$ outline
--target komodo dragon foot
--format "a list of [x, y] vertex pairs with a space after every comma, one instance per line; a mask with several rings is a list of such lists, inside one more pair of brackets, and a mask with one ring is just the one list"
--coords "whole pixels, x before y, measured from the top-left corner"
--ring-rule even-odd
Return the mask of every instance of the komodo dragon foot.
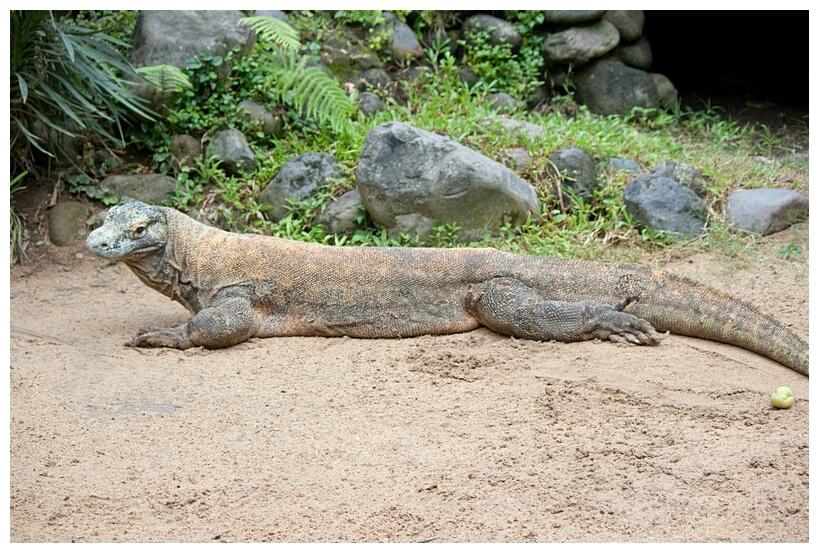
[[158, 330], [139, 334], [129, 345], [137, 347], [171, 347], [179, 349], [186, 349], [197, 346], [213, 349], [228, 347], [244, 341], [254, 336], [258, 327], [258, 317], [246, 298], [238, 297], [229, 297], [221, 300], [211, 307], [201, 310], [188, 322], [173, 328]]
[[630, 304], [639, 300], [638, 296], [630, 296], [614, 306], [606, 305], [596, 301], [567, 302], [542, 300], [533, 290], [515, 279], [495, 279], [476, 286], [468, 299], [468, 311], [483, 325], [497, 332], [521, 338], [546, 341], [553, 340], [567, 342], [599, 339], [622, 343], [640, 345], [657, 345], [669, 335], [659, 333], [646, 321], [623, 311]]
[[177, 327], [145, 332], [139, 334], [130, 342], [125, 344], [132, 347], [171, 347], [181, 349], [187, 349], [194, 346], [189, 337], [187, 328], [188, 324], [186, 323]]
[[639, 300], [639, 296], [631, 295], [619, 303], [613, 306], [609, 306], [595, 302], [590, 302], [597, 305], [591, 307], [598, 310], [597, 316], [590, 319], [590, 324], [597, 324], [596, 332], [601, 339], [607, 339], [613, 342], [640, 345], [658, 345], [661, 341], [669, 336], [669, 332], [659, 334], [650, 323], [633, 315], [622, 312], [627, 306]]

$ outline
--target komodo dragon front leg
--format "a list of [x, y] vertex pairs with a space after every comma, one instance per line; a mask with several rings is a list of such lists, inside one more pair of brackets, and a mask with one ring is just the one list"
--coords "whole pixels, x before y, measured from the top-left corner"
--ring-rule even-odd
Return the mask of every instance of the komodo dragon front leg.
[[521, 338], [545, 341], [553, 340], [567, 342], [600, 339], [640, 345], [656, 345], [668, 334], [659, 334], [647, 321], [622, 311], [631, 303], [639, 299], [632, 295], [613, 307], [594, 301], [567, 302], [544, 300], [533, 290], [518, 280], [507, 278], [499, 278], [484, 282], [474, 287], [467, 299], [467, 311], [483, 325], [497, 332]]
[[221, 300], [217, 299], [207, 308], [201, 310], [186, 323], [173, 328], [157, 330], [139, 334], [130, 345], [141, 347], [172, 347], [180, 349], [186, 349], [197, 346], [213, 349], [229, 347], [242, 342], [254, 336], [259, 328], [259, 317], [247, 298], [239, 297], [230, 297]]

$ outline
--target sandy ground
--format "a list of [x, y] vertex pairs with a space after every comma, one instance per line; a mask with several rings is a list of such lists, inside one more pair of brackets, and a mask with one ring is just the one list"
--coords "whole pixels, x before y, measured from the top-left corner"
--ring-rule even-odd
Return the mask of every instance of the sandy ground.
[[[103, 265], [88, 256], [78, 259], [81, 243], [11, 269], [10, 396], [10, 538], [12, 542], [275, 541], [808, 541], [809, 537], [808, 379], [774, 362], [734, 347], [675, 335], [653, 349], [594, 342], [573, 344], [541, 343], [505, 338], [484, 329], [461, 335], [393, 340], [313, 338], [256, 339], [226, 350], [141, 350], [122, 346], [140, 330], [178, 324], [187, 318], [186, 310], [142, 285], [123, 265]], [[794, 241], [808, 248], [806, 223], [773, 236], [740, 260], [701, 254], [669, 264], [669, 270], [691, 276], [764, 306], [806, 337], [808, 332], [808, 263], [779, 257], [779, 248]], [[781, 384], [791, 386], [798, 401], [790, 410], [773, 410], [767, 398]]]

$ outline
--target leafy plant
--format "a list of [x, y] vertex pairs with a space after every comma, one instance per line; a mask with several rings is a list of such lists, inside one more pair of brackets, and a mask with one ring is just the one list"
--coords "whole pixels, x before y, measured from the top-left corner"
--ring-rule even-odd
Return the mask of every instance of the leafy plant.
[[491, 44], [488, 31], [481, 30], [470, 33], [469, 40], [459, 40], [464, 49], [464, 64], [481, 78], [478, 87], [486, 92], [506, 92], [519, 99], [528, 100], [536, 87], [544, 83], [540, 79], [543, 60], [537, 40], [527, 40], [516, 55], [513, 51], [509, 43]]
[[434, 32], [441, 32], [448, 28], [452, 28], [458, 19], [458, 12], [449, 10], [419, 10], [415, 12], [411, 12], [414, 16], [413, 29], [419, 37], [425, 29]]
[[373, 27], [384, 23], [385, 19], [381, 10], [339, 10], [333, 15], [334, 19], [344, 24], [356, 24], [368, 27]]
[[299, 31], [300, 35], [309, 41], [317, 43], [319, 50], [321, 47], [321, 39], [328, 33], [332, 32], [333, 21], [331, 16], [327, 11], [321, 10], [299, 10], [290, 12], [289, 17], [293, 27]]
[[310, 61], [309, 57], [298, 58], [295, 51], [300, 44], [287, 33], [296, 33], [292, 27], [272, 17], [259, 16], [250, 18], [244, 18], [239, 22], [249, 25], [254, 29], [261, 40], [268, 41], [278, 46], [278, 51], [274, 50], [259, 60], [260, 68], [267, 76], [266, 86], [270, 95], [278, 102], [291, 104], [299, 111], [324, 123], [328, 124], [337, 132], [344, 131], [355, 108], [354, 103], [334, 78], [328, 75], [319, 67], [308, 65]]
[[449, 45], [451, 39], [447, 38], [443, 40], [440, 36], [436, 36], [434, 40], [424, 50], [427, 60], [429, 64], [435, 72], [441, 71], [450, 78], [457, 78], [457, 60], [452, 54]]
[[755, 150], [758, 154], [769, 155], [777, 148], [783, 148], [783, 138], [787, 132], [787, 128], [783, 126], [781, 129], [772, 129], [769, 125], [763, 124], [751, 127], [751, 133], [753, 137]]
[[131, 37], [132, 32], [139, 14], [138, 10], [80, 10], [71, 13], [76, 22], [86, 27], [102, 31], [119, 40], [128, 43]]
[[24, 226], [22, 218], [15, 208], [11, 199], [11, 197], [25, 189], [25, 185], [22, 181], [28, 175], [28, 171], [23, 171], [12, 179], [10, 183], [10, 262], [13, 264], [18, 255], [22, 261], [22, 251], [24, 231]]
[[[189, 61], [178, 77], [163, 78], [168, 86], [177, 81], [182, 89], [180, 94], [175, 94], [168, 115], [153, 124], [142, 123], [138, 132], [134, 133], [135, 140], [154, 152], [155, 161], [163, 162], [169, 158], [168, 152], [171, 145], [170, 136], [176, 134], [208, 135], [221, 128], [232, 127], [246, 132], [252, 130], [246, 119], [239, 116], [239, 105], [242, 100], [254, 100], [263, 93], [264, 75], [258, 70], [258, 64], [253, 57], [237, 57], [241, 48], [237, 47], [223, 57], [206, 52]], [[216, 73], [224, 63], [230, 63], [232, 70], [226, 75], [221, 77]], [[164, 160], [155, 159], [157, 155], [164, 156]]]
[[505, 19], [514, 23], [519, 32], [525, 37], [531, 35], [536, 27], [542, 25], [545, 20], [545, 13], [541, 10], [516, 10], [514, 11], [505, 11], [504, 14]]
[[68, 189], [69, 193], [76, 195], [84, 194], [93, 199], [99, 200], [104, 204], [109, 206], [114, 205], [118, 202], [118, 198], [114, 195], [105, 187], [98, 186], [100, 182], [84, 173], [73, 173], [65, 176], [65, 180], [68, 185]]
[[287, 51], [296, 51], [301, 46], [298, 31], [285, 22], [270, 16], [252, 16], [243, 18], [238, 21], [240, 25], [250, 26], [257, 34], [262, 39], [273, 43]]
[[157, 89], [161, 94], [178, 93], [192, 88], [192, 84], [188, 76], [182, 69], [165, 64], [161, 64], [156, 66], [146, 66], [135, 69], [146, 81]]
[[459, 236], [461, 229], [458, 225], [453, 223], [454, 224], [449, 224], [441, 225], [432, 229], [429, 239], [430, 245], [434, 247], [455, 247], [462, 245], [460, 241]]
[[11, 60], [11, 149], [24, 159], [29, 157], [31, 146], [52, 157], [58, 147], [57, 135], [75, 137], [86, 131], [121, 147], [124, 143], [123, 124], [127, 117], [134, 114], [150, 119], [152, 113], [128, 87], [129, 82], [136, 81], [135, 71], [117, 49], [128, 45], [103, 32], [56, 19], [52, 12], [40, 10], [11, 10]]
[[355, 108], [350, 98], [334, 79], [326, 74], [320, 67], [308, 66], [310, 60], [305, 57], [298, 59], [293, 52], [283, 52], [280, 56], [270, 57], [266, 68], [271, 86], [270, 93], [279, 102], [292, 104], [298, 111], [303, 111], [306, 116], [315, 118], [321, 123], [329, 124], [337, 132], [344, 132]]

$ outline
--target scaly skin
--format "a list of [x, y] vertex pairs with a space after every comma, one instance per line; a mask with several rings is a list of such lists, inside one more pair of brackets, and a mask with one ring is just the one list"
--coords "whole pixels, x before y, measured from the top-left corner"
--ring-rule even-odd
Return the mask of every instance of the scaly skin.
[[486, 249], [378, 248], [331, 247], [256, 235], [239, 235], [207, 227], [174, 210], [136, 202], [112, 208], [103, 226], [88, 235], [86, 248], [96, 256], [125, 262], [144, 283], [185, 306], [194, 317], [178, 327], [139, 334], [131, 345], [146, 347], [227, 347], [254, 337], [306, 335], [387, 338], [466, 332], [482, 325], [500, 333], [533, 340], [581, 341], [595, 338], [640, 345], [657, 345], [666, 336], [655, 329], [733, 344], [764, 355], [808, 376], [808, 344], [774, 318], [750, 304], [691, 280], [637, 265], [611, 264], [510, 254]]

